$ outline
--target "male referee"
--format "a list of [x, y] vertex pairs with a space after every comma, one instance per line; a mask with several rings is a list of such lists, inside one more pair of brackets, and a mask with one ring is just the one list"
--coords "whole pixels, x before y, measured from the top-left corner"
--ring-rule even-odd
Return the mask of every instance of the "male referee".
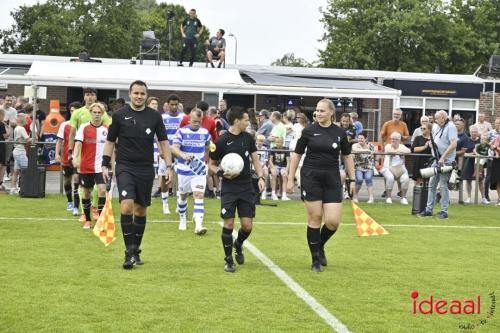
[[[226, 114], [230, 126], [229, 130], [219, 137], [215, 144], [215, 149], [210, 154], [210, 171], [223, 177], [221, 191], [221, 217], [225, 220], [221, 235], [225, 256], [225, 264], [224, 271], [229, 272], [235, 272], [235, 268], [232, 253], [233, 243], [232, 234], [234, 226], [234, 219], [237, 209], [241, 227], [238, 232], [238, 236], [234, 243], [237, 263], [241, 265], [245, 262], [242, 250], [243, 243], [249, 236], [252, 230], [253, 220], [255, 216], [255, 196], [250, 168], [251, 161], [259, 178], [258, 186], [261, 193], [265, 186], [262, 168], [256, 150], [256, 144], [254, 138], [246, 130], [249, 124], [249, 114], [244, 108], [234, 107]], [[223, 173], [218, 168], [218, 162], [228, 153], [236, 153], [241, 156], [244, 162], [243, 170], [238, 174]]]
[[111, 165], [111, 157], [116, 144], [116, 161], [115, 172], [119, 195], [121, 215], [120, 221], [126, 249], [123, 269], [131, 269], [135, 265], [143, 265], [139, 256], [141, 252], [140, 247], [146, 224], [146, 212], [151, 203], [151, 193], [155, 174], [153, 165], [154, 159], [154, 153], [153, 144], [155, 135], [157, 136], [164, 159], [168, 162], [167, 169], [166, 181], [171, 182], [172, 175], [171, 155], [165, 128], [160, 114], [146, 105], [148, 94], [146, 82], [137, 80], [131, 83], [129, 90], [130, 103], [114, 113], [104, 149], [102, 167], [103, 178], [107, 182]]

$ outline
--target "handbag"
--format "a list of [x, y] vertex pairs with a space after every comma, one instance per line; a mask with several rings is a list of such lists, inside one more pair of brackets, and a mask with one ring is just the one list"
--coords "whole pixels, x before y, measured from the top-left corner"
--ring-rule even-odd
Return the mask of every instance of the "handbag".
[[[391, 166], [390, 169], [391, 173], [394, 175], [395, 179], [399, 179], [405, 172], [403, 165], [399, 164], [400, 165]], [[390, 158], [392, 164], [392, 155]]]

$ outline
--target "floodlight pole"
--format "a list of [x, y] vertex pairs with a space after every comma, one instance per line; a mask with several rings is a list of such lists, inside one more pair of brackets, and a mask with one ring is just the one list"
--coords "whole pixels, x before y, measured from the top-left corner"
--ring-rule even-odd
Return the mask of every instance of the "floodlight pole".
[[230, 32], [229, 37], [233, 37], [235, 41], [235, 64], [237, 64], [237, 51], [238, 45], [236, 36], [232, 33], [231, 34]]

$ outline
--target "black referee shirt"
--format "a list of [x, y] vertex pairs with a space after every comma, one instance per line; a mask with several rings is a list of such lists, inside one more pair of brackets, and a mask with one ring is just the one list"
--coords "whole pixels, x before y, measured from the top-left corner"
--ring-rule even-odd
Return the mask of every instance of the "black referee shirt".
[[314, 123], [302, 131], [302, 134], [298, 141], [294, 152], [303, 155], [307, 147], [306, 156], [304, 160], [303, 167], [307, 167], [316, 169], [327, 170], [334, 168], [337, 170], [339, 169], [339, 154], [346, 155], [351, 154], [351, 148], [345, 130], [333, 124], [325, 128], [316, 123]]
[[226, 155], [230, 153], [236, 153], [242, 157], [244, 162], [244, 167], [239, 176], [231, 180], [223, 179], [224, 182], [237, 184], [242, 183], [247, 183], [251, 182], [251, 175], [250, 168], [251, 154], [257, 150], [254, 138], [248, 132], [243, 132], [238, 135], [235, 135], [227, 131], [216, 140], [215, 145], [215, 151], [210, 152], [210, 158], [213, 160], [221, 160]]
[[151, 108], [147, 107], [142, 111], [136, 111], [131, 108], [129, 104], [112, 114], [112, 123], [109, 128], [107, 140], [114, 142], [118, 139], [116, 146], [116, 159], [117, 163], [131, 164], [141, 166], [152, 166], [154, 158], [154, 145], [153, 147], [155, 133], [159, 141], [164, 141], [168, 140], [166, 130], [160, 114]]

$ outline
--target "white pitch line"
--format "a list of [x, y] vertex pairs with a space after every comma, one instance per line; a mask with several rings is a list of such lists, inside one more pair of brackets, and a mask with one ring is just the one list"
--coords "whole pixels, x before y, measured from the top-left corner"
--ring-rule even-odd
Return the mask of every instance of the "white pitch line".
[[[303, 288], [296, 282], [282, 269], [255, 246], [247, 240], [244, 243], [244, 247], [247, 249], [268, 268], [290, 289], [301, 299], [318, 315], [331, 327], [337, 332], [350, 333], [349, 329]], [[233, 230], [233, 237], [237, 237], [237, 232]]]
[[[452, 229], [473, 229], [496, 230], [500, 230], [500, 226], [492, 226], [454, 225], [443, 225], [413, 224], [384, 224], [382, 225], [387, 227], [404, 228], [429, 228]], [[75, 220], [71, 217], [65, 218], [47, 218], [25, 217], [0, 217], [0, 220], [21, 220], [44, 221], [62, 221]], [[279, 225], [287, 225], [304, 226], [307, 224], [304, 222], [274, 222], [258, 221], [254, 221], [254, 224], [259, 225], [268, 225], [272, 226]], [[147, 223], [178, 223], [178, 220], [148, 220]], [[204, 221], [204, 223], [211, 224], [220, 224], [220, 221]], [[342, 223], [342, 225], [347, 226], [356, 226], [352, 223]]]

